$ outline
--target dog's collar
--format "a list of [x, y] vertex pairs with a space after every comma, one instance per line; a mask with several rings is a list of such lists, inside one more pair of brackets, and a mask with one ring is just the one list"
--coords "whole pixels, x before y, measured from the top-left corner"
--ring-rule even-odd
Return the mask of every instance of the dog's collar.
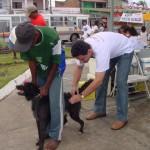
[[40, 94], [38, 94], [34, 97], [37, 98], [41, 97], [40, 96]]

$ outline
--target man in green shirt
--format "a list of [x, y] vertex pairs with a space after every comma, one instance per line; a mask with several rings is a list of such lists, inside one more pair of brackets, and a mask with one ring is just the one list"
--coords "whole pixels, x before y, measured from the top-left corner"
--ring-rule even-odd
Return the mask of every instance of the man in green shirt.
[[64, 101], [62, 83], [62, 75], [60, 67], [59, 69], [59, 65], [61, 62], [61, 42], [57, 33], [55, 30], [48, 27], [34, 26], [29, 22], [25, 22], [23, 23], [22, 23], [17, 26], [15, 31], [17, 39], [15, 43], [15, 50], [21, 52], [21, 58], [28, 61], [29, 63], [29, 67], [31, 71], [32, 78], [32, 82], [36, 84], [40, 87], [40, 96], [45, 96], [49, 94], [50, 106], [51, 120], [49, 124], [48, 133], [51, 138], [46, 148], [46, 150], [53, 150], [57, 148], [59, 143], [61, 140], [61, 135], [63, 128], [64, 105]]

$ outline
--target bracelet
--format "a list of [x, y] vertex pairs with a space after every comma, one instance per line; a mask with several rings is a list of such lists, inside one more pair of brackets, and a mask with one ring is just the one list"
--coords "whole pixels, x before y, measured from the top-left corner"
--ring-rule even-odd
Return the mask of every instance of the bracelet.
[[80, 95], [83, 100], [85, 97], [82, 93], [81, 93]]

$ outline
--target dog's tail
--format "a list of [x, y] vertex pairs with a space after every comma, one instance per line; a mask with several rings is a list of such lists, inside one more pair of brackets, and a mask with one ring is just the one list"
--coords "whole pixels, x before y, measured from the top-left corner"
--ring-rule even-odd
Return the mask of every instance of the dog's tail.
[[79, 93], [82, 93], [93, 81], [93, 79], [90, 79], [84, 83], [79, 89]]

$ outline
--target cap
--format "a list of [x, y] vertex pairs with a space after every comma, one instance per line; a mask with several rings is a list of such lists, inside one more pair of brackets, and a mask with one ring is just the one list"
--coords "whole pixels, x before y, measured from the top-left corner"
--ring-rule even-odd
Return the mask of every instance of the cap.
[[15, 51], [21, 52], [25, 52], [29, 50], [32, 44], [36, 29], [35, 29], [34, 25], [27, 21], [26, 22], [18, 24], [18, 25], [15, 30], [16, 35], [17, 39], [15, 43], [15, 48], [14, 46]]
[[29, 17], [31, 13], [37, 10], [37, 7], [35, 5], [31, 5], [27, 7], [26, 10], [26, 15]]

